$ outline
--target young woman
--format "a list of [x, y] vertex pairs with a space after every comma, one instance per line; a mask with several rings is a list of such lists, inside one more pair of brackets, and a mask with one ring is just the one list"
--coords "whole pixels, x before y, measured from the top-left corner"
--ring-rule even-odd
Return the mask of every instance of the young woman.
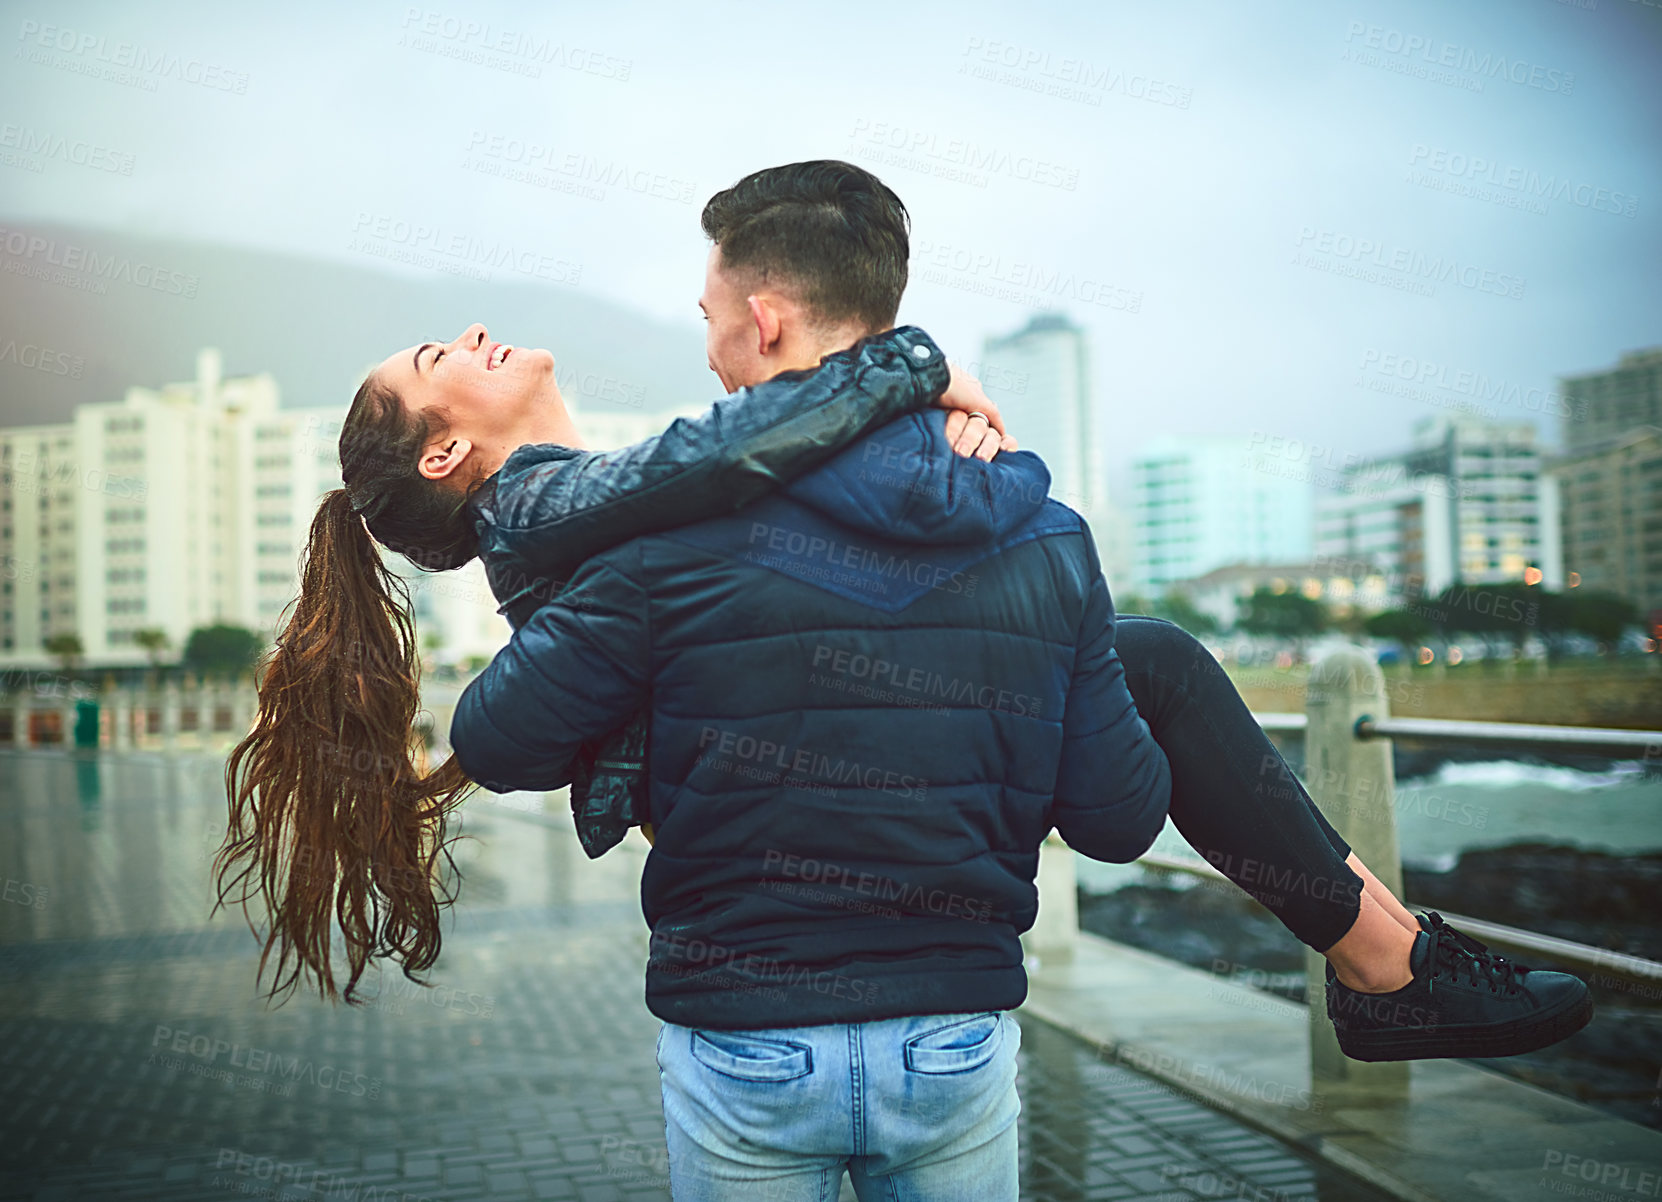
[[[329, 943], [336, 917], [344, 936], [349, 1003], [371, 957], [388, 956], [410, 973], [432, 966], [440, 948], [440, 861], [447, 858], [446, 820], [471, 785], [451, 759], [424, 776], [411, 758], [411, 726], [417, 706], [416, 659], [406, 597], [381, 560], [377, 543], [432, 571], [456, 567], [481, 554], [503, 608], [520, 621], [586, 557], [637, 535], [725, 512], [826, 460], [864, 433], [941, 395], [948, 374], [938, 348], [916, 329], [890, 330], [827, 358], [817, 371], [782, 374], [649, 441], [614, 453], [585, 453], [554, 381], [552, 355], [495, 344], [480, 325], [448, 344], [427, 343], [389, 357], [361, 386], [340, 433], [343, 488], [325, 496], [313, 524], [298, 602], [264, 669], [257, 724], [228, 760], [231, 826], [217, 866], [221, 902], [258, 900], [271, 919], [260, 970], [275, 953], [274, 995], [312, 979], [325, 997], [337, 996]], [[1585, 987], [1571, 976], [1523, 969], [1430, 915], [1417, 919], [1369, 872], [1317, 810], [1208, 652], [1172, 623], [1120, 615], [1116, 643], [1135, 702], [1172, 767], [1171, 821], [1206, 859], [1267, 905], [1300, 940], [1329, 958], [1329, 1006], [1347, 1053], [1364, 1059], [1513, 1054], [1557, 1041], [1583, 1026], [1592, 1014]], [[986, 459], [1004, 445], [997, 415], [972, 381], [959, 380], [940, 402], [954, 409], [948, 435]], [[1272, 895], [1255, 892], [1265, 878], [1306, 882]]]

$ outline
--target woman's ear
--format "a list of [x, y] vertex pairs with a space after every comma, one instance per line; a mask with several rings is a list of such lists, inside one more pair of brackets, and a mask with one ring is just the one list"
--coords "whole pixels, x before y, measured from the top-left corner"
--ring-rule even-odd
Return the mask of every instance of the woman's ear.
[[426, 447], [418, 466], [421, 475], [430, 480], [443, 480], [450, 476], [465, 460], [473, 448], [471, 441], [464, 438], [445, 438]]

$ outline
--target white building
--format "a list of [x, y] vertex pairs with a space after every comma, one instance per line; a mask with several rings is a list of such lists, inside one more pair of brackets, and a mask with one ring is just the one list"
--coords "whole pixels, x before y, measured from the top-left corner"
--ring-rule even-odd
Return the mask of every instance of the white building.
[[1526, 422], [1500, 423], [1432, 415], [1415, 423], [1410, 451], [1349, 467], [1342, 475], [1342, 492], [1318, 501], [1317, 557], [1336, 570], [1340, 560], [1372, 565], [1390, 581], [1390, 603], [1421, 593], [1433, 597], [1452, 584], [1481, 585], [1531, 580], [1555, 591], [1564, 584], [1557, 481], [1546, 473], [1534, 425]]
[[1374, 488], [1359, 480], [1354, 492], [1321, 495], [1316, 502], [1316, 563], [1330, 572], [1357, 581], [1363, 606], [1374, 609], [1391, 608], [1417, 596], [1436, 596], [1459, 578], [1453, 539], [1453, 494], [1448, 478], [1436, 474], [1411, 481], [1405, 478], [1381, 482]]
[[145, 663], [147, 655], [133, 640], [136, 630], [160, 629], [176, 654], [195, 627], [226, 622], [268, 632], [280, 609], [294, 593], [296, 551], [310, 517], [304, 502], [339, 480], [331, 464], [300, 446], [296, 434], [313, 410], [278, 411], [277, 386], [268, 375], [223, 379], [217, 350], [198, 354], [196, 379], [155, 389], [132, 387], [121, 401], [81, 405], [67, 424], [0, 430], [6, 523], [0, 533], [0, 550], [16, 577], [0, 611], [0, 664], [37, 665], [52, 659], [44, 645], [55, 635], [76, 634], [88, 664]]
[[1138, 588], [1159, 589], [1202, 576], [1225, 565], [1308, 563], [1312, 550], [1312, 490], [1303, 474], [1283, 474], [1254, 467], [1253, 440], [1249, 436], [1188, 435], [1160, 438], [1148, 444], [1133, 461], [1132, 574]]
[[[77, 635], [88, 666], [143, 665], [149, 656], [133, 639], [138, 630], [161, 629], [175, 660], [196, 627], [221, 623], [252, 628], [269, 642], [298, 591], [300, 559], [321, 495], [339, 486], [338, 436], [346, 405], [281, 409], [278, 386], [268, 374], [224, 379], [218, 351], [200, 351], [195, 380], [153, 388], [131, 387], [121, 401], [81, 405], [70, 423], [0, 430], [0, 667], [37, 668], [54, 662], [45, 645], [54, 635]], [[447, 662], [493, 655], [510, 635], [477, 561], [455, 572], [424, 574], [389, 552], [386, 562], [411, 584], [421, 649]], [[661, 430], [676, 413], [577, 413], [573, 413], [591, 447], [624, 446]]]
[[1111, 504], [1091, 396], [1089, 355], [1085, 332], [1060, 313], [1044, 313], [1034, 316], [1022, 330], [985, 341], [982, 361], [965, 366], [980, 379], [989, 397], [998, 405], [1008, 428], [1023, 449], [1039, 454], [1052, 474], [1051, 496], [1084, 515], [1091, 526], [1108, 577], [1122, 579], [1128, 568], [1122, 517]]

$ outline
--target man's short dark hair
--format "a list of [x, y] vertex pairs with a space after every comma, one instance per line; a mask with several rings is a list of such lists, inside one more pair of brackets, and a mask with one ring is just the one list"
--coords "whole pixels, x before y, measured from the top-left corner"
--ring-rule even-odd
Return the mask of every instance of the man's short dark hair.
[[840, 160], [816, 160], [769, 168], [750, 174], [709, 200], [702, 213], [702, 231], [720, 247], [724, 271], [758, 273], [763, 280], [794, 287], [798, 298], [814, 316], [829, 325], [855, 320], [873, 332], [892, 326], [908, 279], [909, 215], [899, 198], [872, 173]]

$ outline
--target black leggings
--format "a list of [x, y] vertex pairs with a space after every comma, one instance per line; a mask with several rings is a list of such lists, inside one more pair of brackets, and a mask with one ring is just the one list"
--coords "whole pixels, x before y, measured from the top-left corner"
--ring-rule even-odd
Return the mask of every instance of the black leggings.
[[1172, 775], [1171, 822], [1190, 845], [1239, 887], [1266, 906], [1302, 943], [1323, 953], [1348, 932], [1359, 914], [1363, 880], [1344, 862], [1351, 849], [1326, 820], [1255, 719], [1216, 659], [1193, 637], [1169, 621], [1135, 615], [1119, 615], [1115, 643], [1126, 670], [1131, 696], [1169, 760]]

